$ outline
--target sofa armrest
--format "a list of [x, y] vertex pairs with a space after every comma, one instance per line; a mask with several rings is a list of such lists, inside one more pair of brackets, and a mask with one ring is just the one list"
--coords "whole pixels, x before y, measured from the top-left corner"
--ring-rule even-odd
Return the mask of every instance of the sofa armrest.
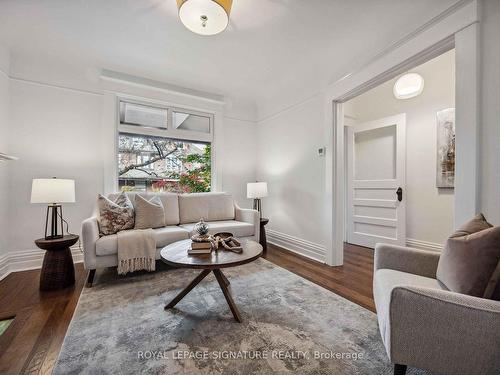
[[259, 242], [260, 238], [260, 215], [258, 211], [253, 209], [244, 209], [240, 207], [235, 203], [235, 219], [238, 221], [246, 222], [254, 225], [254, 235], [257, 242]]
[[431, 278], [436, 278], [436, 274], [440, 253], [436, 252], [410, 248], [399, 246], [379, 243], [375, 245], [374, 266], [374, 270], [383, 269], [390, 269], [413, 274]]
[[391, 296], [390, 309], [390, 355], [392, 362], [409, 365], [429, 370], [434, 373], [445, 374], [500, 374], [500, 362], [497, 357], [500, 352], [500, 337], [497, 332], [500, 325], [500, 302], [436, 289], [408, 286], [400, 286], [393, 289]]
[[84, 264], [86, 269], [96, 269], [96, 243], [99, 238], [99, 229], [98, 224], [97, 217], [92, 217], [87, 219], [82, 222], [82, 240], [84, 255]]

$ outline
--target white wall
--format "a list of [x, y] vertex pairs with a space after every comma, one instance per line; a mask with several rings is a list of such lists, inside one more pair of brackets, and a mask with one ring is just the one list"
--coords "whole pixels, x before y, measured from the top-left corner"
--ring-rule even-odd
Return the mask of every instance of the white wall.
[[499, 69], [500, 65], [500, 0], [485, 0], [482, 4], [481, 39], [480, 48], [481, 90], [480, 149], [480, 206], [488, 220], [496, 225], [500, 225], [500, 73]]
[[[259, 123], [257, 140], [258, 160], [257, 174], [258, 180], [268, 182], [269, 197], [263, 199], [263, 214], [271, 220], [267, 226], [270, 240], [276, 243], [278, 238], [283, 241], [281, 245], [287, 245], [294, 250], [301, 251], [306, 247], [315, 247], [319, 254], [306, 254], [324, 260], [324, 250], [325, 230], [328, 230], [323, 220], [322, 213], [325, 207], [324, 193], [325, 179], [325, 158], [318, 156], [317, 149], [324, 145], [323, 129], [324, 119], [324, 100], [322, 95], [318, 95], [299, 105], [295, 106]], [[296, 248], [300, 239], [308, 242]]]
[[454, 201], [453, 189], [436, 189], [436, 112], [448, 108], [455, 107], [455, 54], [452, 50], [410, 71], [421, 73], [425, 81], [423, 93], [417, 97], [405, 100], [395, 99], [392, 90], [397, 77], [345, 103], [344, 113], [355, 118], [357, 122], [365, 122], [406, 112], [406, 133], [407, 137], [406, 146], [407, 153], [406, 162], [406, 189], [405, 196], [407, 207], [406, 222], [406, 233], [409, 240], [416, 240], [441, 245], [453, 230], [454, 210]]
[[222, 162], [222, 182], [223, 190], [232, 193], [235, 199], [241, 207], [251, 208], [252, 204], [252, 200], [246, 198], [246, 183], [255, 181], [256, 177], [257, 151], [257, 129], [256, 122], [239, 120], [225, 117], [224, 122], [223, 149]]
[[30, 200], [31, 182], [34, 177], [53, 177], [76, 179], [76, 203], [63, 205], [64, 215], [70, 224], [70, 232], [79, 233], [81, 221], [90, 215], [97, 193], [103, 190], [103, 162], [100, 144], [101, 96], [77, 91], [13, 80], [11, 80], [11, 108], [10, 151], [20, 158], [11, 168], [9, 179], [10, 218], [9, 251], [35, 249], [34, 240], [43, 236], [45, 213], [45, 205], [31, 205]]
[[[6, 153], [9, 151], [8, 146], [8, 133], [9, 119], [10, 95], [9, 91], [10, 83], [8, 78], [9, 66], [9, 57], [6, 49], [0, 48], [0, 152]], [[0, 161], [0, 258], [7, 250], [7, 239], [8, 195], [8, 163]]]
[[[79, 233], [82, 220], [91, 214], [98, 193], [104, 193], [106, 180], [110, 180], [105, 166], [115, 163], [114, 144], [114, 118], [104, 117], [103, 113], [115, 111], [115, 103], [99, 92], [98, 87], [93, 91], [64, 88], [45, 83], [34, 83], [18, 77], [10, 79], [11, 88], [10, 151], [21, 158], [10, 170], [9, 179], [10, 221], [7, 250], [11, 252], [36, 249], [33, 240], [43, 235], [45, 206], [30, 204], [31, 179], [38, 177], [51, 177], [72, 178], [76, 180], [76, 203], [63, 205], [64, 214], [70, 225], [70, 232]], [[250, 202], [245, 198], [247, 182], [255, 180], [255, 141], [256, 127], [254, 122], [226, 119], [223, 125], [221, 134], [218, 140], [217, 159], [222, 178], [221, 190], [233, 193], [238, 202], [244, 206], [249, 206]], [[157, 92], [151, 99], [159, 100], [161, 95]], [[147, 90], [142, 88], [139, 95], [145, 97]]]

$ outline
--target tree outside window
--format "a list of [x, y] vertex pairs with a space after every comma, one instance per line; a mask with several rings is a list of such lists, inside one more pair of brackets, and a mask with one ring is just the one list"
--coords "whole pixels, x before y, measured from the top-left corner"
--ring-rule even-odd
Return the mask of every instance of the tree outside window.
[[126, 191], [167, 191], [179, 193], [202, 192], [210, 192], [211, 184], [211, 144], [189, 142], [172, 139], [124, 133], [120, 133], [118, 145], [118, 176], [120, 189]]

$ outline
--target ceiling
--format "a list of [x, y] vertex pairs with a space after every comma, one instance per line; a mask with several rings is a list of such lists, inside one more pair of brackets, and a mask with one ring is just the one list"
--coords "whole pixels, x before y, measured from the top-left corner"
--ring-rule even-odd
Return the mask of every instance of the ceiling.
[[77, 62], [90, 67], [113, 70], [189, 88], [219, 94], [235, 100], [245, 100], [256, 104], [260, 117], [268, 114], [269, 103], [275, 103], [275, 108], [311, 95], [338, 79], [451, 6], [456, 0], [234, 0], [230, 23], [226, 31], [216, 36], [204, 37], [189, 32], [178, 20], [176, 0], [0, 0], [0, 42], [8, 46], [12, 56], [20, 55], [72, 64]]

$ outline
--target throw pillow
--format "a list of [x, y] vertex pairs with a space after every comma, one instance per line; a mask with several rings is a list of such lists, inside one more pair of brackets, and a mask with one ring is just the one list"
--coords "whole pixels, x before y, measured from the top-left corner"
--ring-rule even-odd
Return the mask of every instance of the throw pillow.
[[159, 197], [155, 196], [149, 200], [146, 199], [139, 195], [136, 195], [135, 204], [136, 215], [135, 220], [135, 229], [143, 229], [165, 227], [165, 213], [163, 205]]
[[101, 235], [112, 235], [122, 230], [131, 229], [134, 227], [134, 209], [130, 200], [126, 194], [123, 192], [113, 201], [99, 194], [98, 200], [99, 216], [99, 227]]
[[485, 298], [492, 298], [498, 279], [498, 272], [495, 272], [500, 259], [500, 227], [494, 227], [486, 221], [483, 215], [479, 214], [451, 235], [447, 241], [439, 261], [437, 271], [437, 280], [447, 289], [454, 292]]

